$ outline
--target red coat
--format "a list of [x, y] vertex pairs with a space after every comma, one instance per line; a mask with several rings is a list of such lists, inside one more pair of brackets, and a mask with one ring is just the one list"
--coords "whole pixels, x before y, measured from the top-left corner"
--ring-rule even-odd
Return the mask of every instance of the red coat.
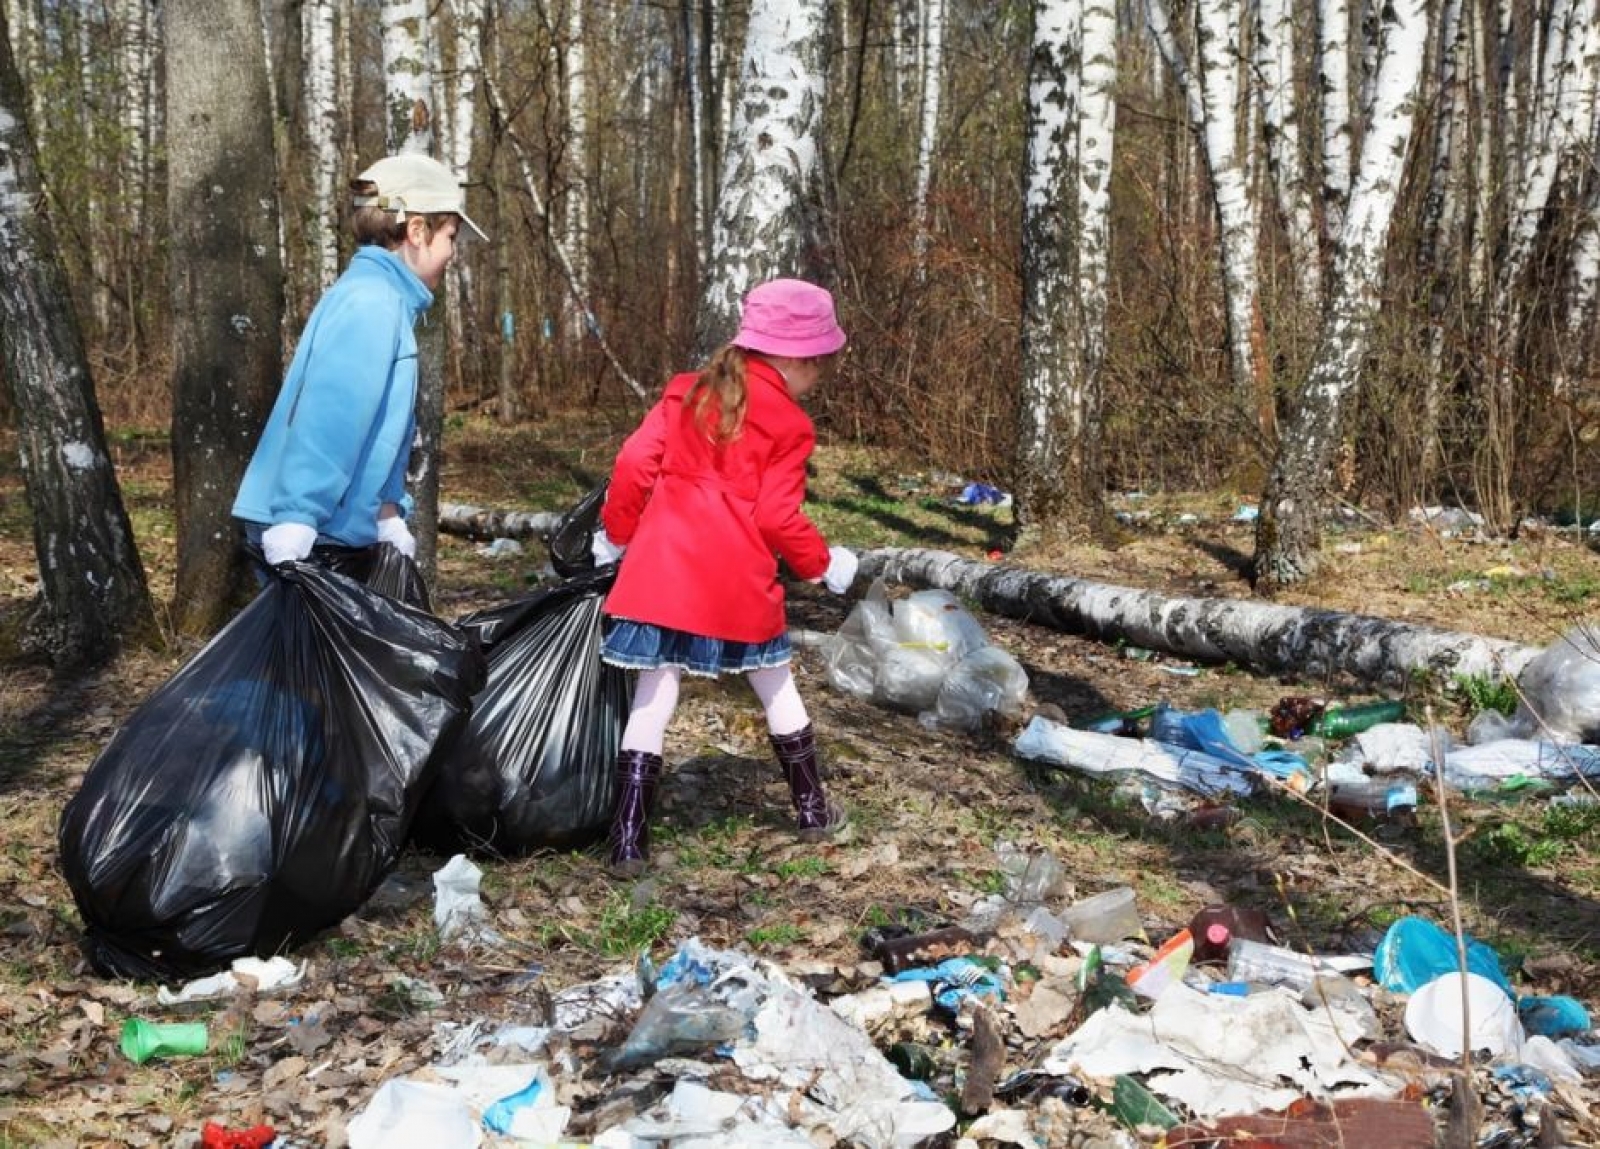
[[788, 393], [782, 375], [754, 355], [747, 360], [748, 405], [741, 434], [718, 448], [685, 409], [684, 399], [697, 374], [678, 374], [618, 453], [601, 518], [610, 540], [627, 548], [605, 607], [609, 615], [731, 641], [765, 642], [786, 630], [783, 588], [778, 578], [777, 556], [802, 580], [821, 577], [830, 562], [826, 541], [802, 510], [806, 464], [816, 442], [812, 421]]

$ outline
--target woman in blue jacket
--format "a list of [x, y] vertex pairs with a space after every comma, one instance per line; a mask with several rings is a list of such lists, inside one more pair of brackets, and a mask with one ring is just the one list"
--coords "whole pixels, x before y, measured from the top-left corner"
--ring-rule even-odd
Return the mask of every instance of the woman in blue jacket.
[[232, 511], [270, 565], [305, 559], [318, 541], [360, 548], [386, 541], [413, 557], [416, 543], [405, 521], [413, 505], [403, 486], [415, 429], [418, 359], [414, 323], [427, 308], [454, 254], [458, 230], [464, 225], [483, 238], [483, 234], [464, 212], [464, 190], [449, 168], [425, 156], [406, 154], [381, 159], [352, 181], [353, 229], [359, 246], [346, 270], [317, 303], [302, 334], [283, 385], [240, 486]]

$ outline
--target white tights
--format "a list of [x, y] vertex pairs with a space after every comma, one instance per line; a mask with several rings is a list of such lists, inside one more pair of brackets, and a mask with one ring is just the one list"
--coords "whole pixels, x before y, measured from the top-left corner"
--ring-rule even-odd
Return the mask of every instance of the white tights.
[[[631, 711], [620, 744], [620, 749], [662, 754], [666, 730], [675, 711], [679, 695], [682, 667], [664, 666], [639, 672]], [[763, 707], [769, 731], [776, 736], [792, 734], [807, 726], [809, 719], [789, 665], [747, 671], [746, 677]]]

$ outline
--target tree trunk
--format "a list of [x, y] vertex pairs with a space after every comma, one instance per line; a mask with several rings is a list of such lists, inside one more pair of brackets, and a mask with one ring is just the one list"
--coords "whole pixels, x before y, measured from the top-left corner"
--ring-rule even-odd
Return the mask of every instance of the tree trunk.
[[564, 326], [568, 344], [575, 348], [582, 343], [590, 314], [589, 238], [589, 127], [588, 66], [585, 39], [585, 4], [570, 0], [565, 59], [565, 93], [567, 136], [565, 149], [564, 243], [575, 273], [571, 306], [564, 310], [567, 320]]
[[913, 249], [919, 281], [926, 275], [926, 255], [929, 244], [928, 199], [933, 173], [943, 86], [944, 43], [946, 0], [927, 0], [922, 24], [921, 79], [921, 111], [913, 207], [914, 227]]
[[26, 125], [26, 96], [11, 53], [9, 33], [0, 33], [0, 261], [7, 270], [0, 283], [0, 372], [9, 382], [40, 575], [40, 607], [28, 639], [65, 673], [91, 667], [114, 653], [121, 638], [155, 638], [154, 616], [137, 550], [109, 457], [85, 351], [42, 190], [35, 147]]
[[1403, 687], [1416, 672], [1513, 678], [1541, 649], [1503, 640], [1412, 625], [1382, 618], [1239, 599], [1187, 598], [965, 559], [938, 550], [883, 548], [862, 553], [860, 575], [909, 586], [947, 590], [989, 612], [1108, 642], [1116, 641], [1213, 664], [1232, 663], [1263, 672], [1291, 672], [1303, 680], [1342, 674], [1376, 685]]
[[[433, 87], [428, 62], [429, 20], [424, 0], [382, 0], [380, 12], [388, 131], [385, 144], [389, 154], [415, 153], [432, 156], [435, 149]], [[444, 411], [444, 338], [446, 331], [436, 303], [422, 318], [416, 333], [418, 346], [417, 439], [413, 445], [407, 475], [407, 486], [415, 507], [407, 523], [416, 539], [416, 563], [430, 585], [436, 574], [437, 518], [439, 488], [439, 463]]]
[[1425, 0], [1396, 0], [1385, 9], [1385, 29], [1371, 121], [1367, 126], [1357, 179], [1351, 195], [1335, 264], [1333, 291], [1312, 368], [1285, 425], [1264, 494], [1256, 532], [1253, 578], [1262, 592], [1304, 580], [1316, 573], [1320, 562], [1321, 517], [1325, 510], [1329, 471], [1346, 399], [1358, 383], [1383, 285], [1385, 249], [1412, 128], [1415, 98], [1427, 37]]
[[1285, 237], [1296, 286], [1296, 318], [1319, 314], [1321, 302], [1321, 255], [1303, 151], [1300, 102], [1295, 82], [1295, 53], [1293, 11], [1291, 0], [1261, 0], [1256, 4], [1258, 35], [1256, 51], [1256, 74], [1261, 90], [1263, 121], [1269, 176]]
[[753, 0], [739, 77], [738, 113], [729, 127], [714, 227], [711, 264], [706, 272], [696, 331], [696, 351], [706, 356], [735, 332], [743, 296], [757, 284], [772, 277], [817, 275], [804, 265], [806, 204], [817, 174], [817, 135], [825, 96], [825, 6], [821, 0]]
[[311, 164], [311, 203], [309, 212], [308, 243], [313, 280], [306, 297], [316, 298], [333, 283], [339, 273], [339, 236], [342, 224], [344, 200], [341, 177], [344, 165], [340, 149], [340, 112], [336, 84], [337, 38], [334, 0], [305, 0], [302, 8], [305, 92], [305, 128]]
[[1349, 52], [1350, 18], [1347, 0], [1315, 0], [1317, 23], [1317, 53], [1318, 87], [1321, 93], [1323, 217], [1324, 235], [1330, 243], [1336, 241], [1342, 232], [1345, 207], [1350, 193], [1353, 157], [1350, 98]]
[[1023, 366], [1018, 437], [1017, 502], [1019, 521], [1029, 532], [1092, 525], [1101, 513], [1103, 479], [1099, 445], [1104, 326], [1109, 265], [1109, 187], [1115, 129], [1113, 92], [1116, 76], [1114, 11], [1099, 0], [1043, 0], [1035, 5], [1028, 110], [1028, 146], [1023, 231]]
[[174, 357], [172, 440], [178, 564], [173, 622], [183, 634], [206, 635], [216, 629], [249, 586], [236, 526], [229, 517], [233, 498], [280, 381], [283, 274], [279, 253], [271, 104], [259, 7], [247, 0], [171, 0], [165, 5], [167, 52], [169, 223], [171, 251]]

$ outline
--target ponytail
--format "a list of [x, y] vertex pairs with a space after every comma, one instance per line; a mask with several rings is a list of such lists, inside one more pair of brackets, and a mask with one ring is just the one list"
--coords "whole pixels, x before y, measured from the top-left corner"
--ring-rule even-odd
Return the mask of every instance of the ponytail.
[[727, 344], [714, 354], [686, 395], [686, 405], [697, 425], [713, 442], [720, 445], [730, 442], [740, 434], [747, 409], [746, 351], [742, 348]]

